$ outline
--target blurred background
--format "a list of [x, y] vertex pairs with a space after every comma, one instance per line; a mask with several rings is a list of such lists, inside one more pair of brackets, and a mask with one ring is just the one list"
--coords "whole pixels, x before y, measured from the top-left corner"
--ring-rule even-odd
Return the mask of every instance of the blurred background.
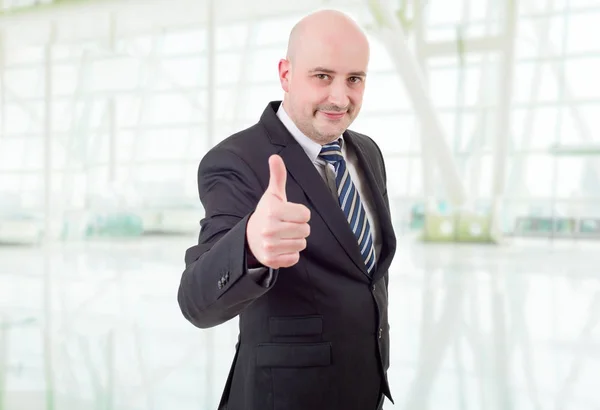
[[390, 381], [396, 405], [386, 401], [385, 409], [504, 410], [588, 410], [600, 408], [600, 149], [600, 0], [331, 0], [275, 1], [259, 0], [0, 0], [0, 410], [215, 410], [233, 357], [238, 319], [211, 330], [196, 330], [180, 313], [176, 298], [185, 249], [196, 243], [203, 211], [197, 193], [197, 166], [209, 148], [232, 133], [255, 123], [270, 100], [282, 99], [276, 64], [285, 54], [289, 29], [304, 15], [321, 8], [336, 8], [355, 18], [371, 38], [372, 56], [363, 110], [351, 128], [370, 135], [382, 148], [388, 169], [388, 188], [399, 246], [390, 274], [391, 367]]

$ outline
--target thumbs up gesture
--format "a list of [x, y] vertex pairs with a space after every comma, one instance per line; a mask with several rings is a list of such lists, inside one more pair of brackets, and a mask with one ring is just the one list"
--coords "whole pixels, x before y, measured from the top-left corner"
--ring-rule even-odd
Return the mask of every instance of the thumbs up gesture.
[[306, 248], [306, 239], [310, 233], [308, 222], [310, 218], [310, 210], [304, 205], [287, 202], [286, 192], [285, 188], [287, 173], [283, 160], [278, 155], [274, 155], [269, 158], [270, 179], [269, 184], [247, 224], [246, 235], [249, 249], [255, 259], [263, 265], [274, 269], [293, 266], [299, 261], [299, 252]]

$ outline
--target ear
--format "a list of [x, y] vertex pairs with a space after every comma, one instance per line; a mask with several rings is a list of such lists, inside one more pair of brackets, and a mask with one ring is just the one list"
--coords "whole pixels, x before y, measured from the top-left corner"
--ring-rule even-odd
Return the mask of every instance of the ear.
[[278, 65], [279, 77], [281, 85], [283, 89], [286, 93], [289, 92], [289, 85], [291, 73], [290, 71], [291, 67], [289, 60], [285, 59], [281, 59]]

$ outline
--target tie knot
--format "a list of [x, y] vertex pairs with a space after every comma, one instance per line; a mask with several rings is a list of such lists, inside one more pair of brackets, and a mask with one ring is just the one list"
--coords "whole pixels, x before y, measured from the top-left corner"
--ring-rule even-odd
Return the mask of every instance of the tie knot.
[[343, 160], [340, 143], [337, 141], [327, 144], [323, 145], [319, 156], [328, 162], [334, 164]]

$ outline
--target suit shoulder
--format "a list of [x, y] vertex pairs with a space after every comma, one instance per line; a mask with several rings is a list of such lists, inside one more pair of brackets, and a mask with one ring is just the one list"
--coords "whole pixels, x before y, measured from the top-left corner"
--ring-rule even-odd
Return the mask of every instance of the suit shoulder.
[[244, 129], [237, 131], [223, 139], [207, 152], [223, 150], [229, 151], [238, 155], [239, 156], [243, 156], [254, 150], [268, 141], [263, 128], [261, 124], [255, 124]]
[[376, 142], [372, 138], [365, 134], [360, 133], [352, 130], [346, 130], [349, 132], [353, 139], [357, 141], [365, 150], [371, 151], [366, 154], [377, 164], [384, 182], [384, 184], [387, 184], [387, 174], [384, 156], [380, 148]]
[[356, 139], [362, 142], [364, 147], [365, 146], [366, 146], [374, 150], [374, 152], [378, 154], [381, 157], [383, 157], [382, 153], [380, 148], [373, 138], [363, 133], [357, 132], [358, 131], [348, 129], [347, 132], [348, 132]]
[[260, 122], [236, 132], [223, 139], [207, 151], [200, 161], [198, 169], [198, 178], [210, 173], [220, 173], [227, 172], [256, 180], [263, 188], [268, 185], [269, 173], [268, 159], [273, 154], [277, 153], [277, 147], [272, 144], [264, 127]]
[[257, 159], [262, 158], [269, 153], [271, 145], [264, 129], [260, 123], [258, 123], [238, 131], [228, 136], [216, 144], [207, 151], [202, 158], [201, 163], [208, 161], [214, 158], [237, 158], [242, 160], [250, 166], [256, 163]]

